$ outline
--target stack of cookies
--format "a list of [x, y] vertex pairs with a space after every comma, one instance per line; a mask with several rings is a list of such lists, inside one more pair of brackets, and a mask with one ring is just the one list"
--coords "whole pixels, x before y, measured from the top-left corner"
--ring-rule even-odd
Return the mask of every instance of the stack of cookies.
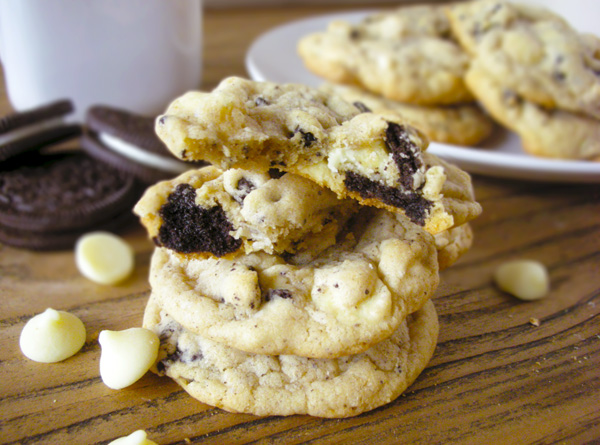
[[307, 414], [325, 417], [348, 417], [393, 401], [413, 382], [431, 358], [437, 341], [438, 322], [431, 298], [439, 282], [439, 267], [447, 267], [469, 248], [472, 234], [466, 222], [480, 214], [467, 174], [426, 152], [427, 139], [396, 113], [377, 114], [327, 93], [299, 85], [281, 85], [229, 77], [210, 93], [190, 92], [176, 100], [157, 121], [156, 132], [175, 155], [184, 160], [206, 160], [212, 164], [149, 188], [134, 209], [156, 245], [149, 274], [152, 291], [144, 316], [144, 327], [156, 331], [162, 342], [154, 372], [172, 377], [197, 400], [231, 411], [267, 415]]
[[401, 113], [433, 141], [462, 145], [475, 145], [490, 134], [492, 124], [476, 105], [475, 100], [496, 121], [519, 135], [524, 149], [531, 154], [546, 157], [596, 160], [600, 157], [600, 39], [596, 36], [579, 34], [560, 17], [544, 9], [501, 0], [481, 0], [456, 3], [450, 6], [412, 6], [368, 16], [356, 25], [334, 20], [325, 31], [309, 34], [299, 42], [298, 51], [308, 69], [330, 82], [322, 88], [336, 91], [350, 101], [359, 100], [374, 111], [391, 108]]
[[358, 24], [336, 21], [331, 22], [326, 30], [308, 35], [298, 43], [298, 52], [309, 70], [330, 82], [321, 88], [341, 95], [350, 102], [359, 101], [375, 112], [387, 109], [392, 109], [404, 115], [410, 123], [425, 133], [431, 141], [462, 145], [475, 145], [490, 135], [494, 124], [477, 105], [473, 96], [465, 84], [464, 77], [469, 65], [469, 56], [451, 35], [450, 24], [442, 6], [412, 6], [370, 15]]

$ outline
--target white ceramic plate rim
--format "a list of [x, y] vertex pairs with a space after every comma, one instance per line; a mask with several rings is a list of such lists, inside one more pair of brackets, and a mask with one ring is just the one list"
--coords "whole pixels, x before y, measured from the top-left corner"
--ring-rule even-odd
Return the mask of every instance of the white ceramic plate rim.
[[[429, 151], [460, 166], [469, 172], [499, 177], [541, 181], [587, 183], [600, 183], [600, 162], [593, 162], [547, 159], [534, 157], [523, 152], [519, 139], [515, 134], [500, 129], [497, 134], [480, 147], [472, 148], [432, 142], [429, 147]], [[357, 22], [374, 10], [362, 10], [358, 11], [322, 15], [291, 22], [272, 29], [259, 36], [251, 45], [246, 56], [246, 67], [251, 78], [260, 81], [268, 80], [280, 83], [300, 83], [312, 86], [317, 86], [324, 81], [307, 71], [296, 52], [296, 46], [299, 39], [306, 34], [325, 29], [330, 21], [336, 19]]]

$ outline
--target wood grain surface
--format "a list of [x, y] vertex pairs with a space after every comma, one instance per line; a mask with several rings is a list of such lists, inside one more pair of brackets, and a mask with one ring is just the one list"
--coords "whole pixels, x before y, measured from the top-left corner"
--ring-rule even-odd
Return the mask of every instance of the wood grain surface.
[[[442, 281], [434, 299], [440, 318], [440, 336], [437, 350], [429, 366], [407, 392], [389, 405], [350, 419], [330, 420], [301, 416], [261, 418], [249, 415], [228, 413], [195, 401], [169, 379], [148, 374], [128, 389], [117, 391], [105, 387], [98, 372], [100, 351], [96, 336], [103, 329], [117, 330], [140, 325], [149, 289], [147, 278], [149, 256], [153, 248], [140, 226], [123, 233], [136, 250], [136, 273], [121, 286], [100, 286], [86, 280], [76, 270], [72, 252], [36, 253], [0, 246], [0, 443], [84, 444], [104, 443], [142, 428], [159, 444], [316, 443], [357, 443], [571, 444], [600, 443], [600, 187], [593, 185], [566, 185], [473, 177], [474, 184], [485, 213], [473, 223], [475, 238], [473, 249], [454, 266], [442, 272]], [[299, 7], [208, 11], [205, 18], [205, 88], [210, 88], [226, 75], [246, 75], [242, 60], [251, 40], [272, 26], [308, 15], [330, 12], [331, 8]], [[79, 354], [58, 364], [40, 364], [26, 359], [19, 351], [18, 338], [25, 321], [48, 307], [70, 311], [80, 317], [88, 329], [87, 343]], [[538, 259], [549, 268], [552, 292], [543, 300], [524, 303], [500, 291], [492, 284], [491, 273], [501, 262], [516, 258]], [[4, 114], [11, 109], [2, 90], [0, 108]]]

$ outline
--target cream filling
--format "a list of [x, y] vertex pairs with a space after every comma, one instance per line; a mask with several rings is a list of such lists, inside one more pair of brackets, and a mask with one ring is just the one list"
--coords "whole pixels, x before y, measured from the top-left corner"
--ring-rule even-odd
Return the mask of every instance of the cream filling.
[[117, 153], [131, 160], [139, 163], [143, 165], [161, 170], [176, 173], [182, 173], [192, 168], [190, 165], [179, 161], [175, 159], [171, 159], [146, 151], [135, 145], [127, 142], [121, 139], [106, 133], [98, 133], [99, 140]]
[[64, 117], [57, 117], [43, 121], [31, 124], [27, 126], [15, 129], [4, 134], [0, 135], [0, 146], [14, 142], [50, 129], [61, 127], [66, 123]]

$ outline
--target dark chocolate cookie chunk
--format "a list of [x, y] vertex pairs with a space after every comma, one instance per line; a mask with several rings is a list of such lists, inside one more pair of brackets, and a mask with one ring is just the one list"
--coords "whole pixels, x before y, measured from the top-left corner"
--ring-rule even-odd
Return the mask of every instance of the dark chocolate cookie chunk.
[[131, 173], [146, 183], [152, 183], [175, 176], [189, 169], [203, 165], [205, 163], [187, 163], [174, 158], [154, 132], [154, 118], [135, 114], [125, 110], [99, 105], [90, 107], [86, 115], [86, 132], [82, 141], [83, 148], [91, 155], [109, 164], [118, 169]]
[[23, 112], [15, 113], [0, 118], [0, 161], [4, 161], [12, 157], [71, 138], [80, 134], [82, 128], [78, 125], [65, 122], [64, 116], [74, 111], [71, 101], [63, 100], [34, 109]]
[[155, 241], [156, 245], [164, 246], [183, 253], [208, 252], [219, 257], [238, 250], [242, 244], [241, 240], [233, 238], [230, 234], [234, 228], [221, 207], [217, 206], [205, 208], [195, 204], [196, 191], [191, 185], [183, 183], [177, 186], [174, 192], [169, 195], [166, 202], [160, 209], [159, 214], [163, 221]]
[[0, 239], [3, 243], [19, 247], [26, 247], [34, 249], [50, 249], [70, 247], [79, 235], [89, 230], [101, 228], [117, 228], [125, 221], [140, 193], [134, 178], [94, 159], [81, 152], [61, 152], [49, 154], [37, 153], [7, 161], [0, 168]]

